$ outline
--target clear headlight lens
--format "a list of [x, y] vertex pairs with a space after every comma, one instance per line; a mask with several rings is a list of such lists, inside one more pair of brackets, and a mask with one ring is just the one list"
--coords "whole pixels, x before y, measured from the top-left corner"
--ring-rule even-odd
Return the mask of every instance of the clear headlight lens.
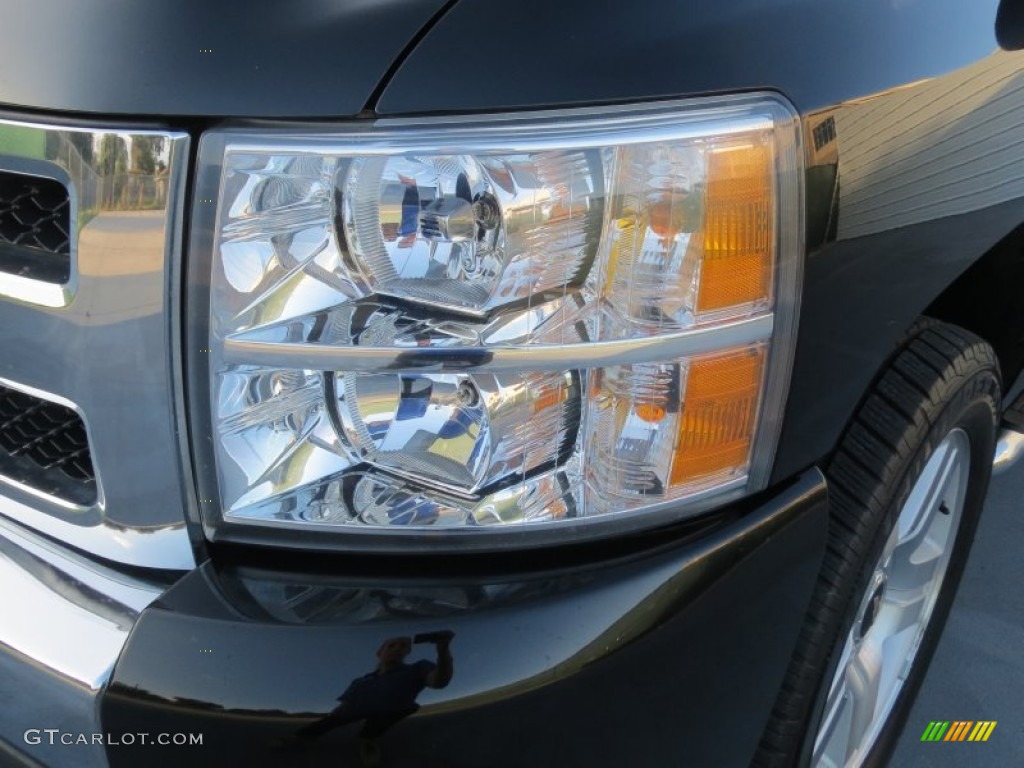
[[332, 133], [213, 132], [204, 139], [201, 156], [207, 175], [222, 168], [208, 259], [192, 258], [193, 283], [209, 283], [209, 306], [196, 314], [209, 406], [217, 510], [206, 510], [215, 532], [232, 523], [268, 524], [322, 532], [420, 533], [430, 529], [500, 532], [527, 530], [579, 536], [603, 523], [635, 525], [692, 513], [763, 486], [773, 454], [793, 340], [801, 242], [800, 163], [796, 120], [787, 105], [771, 95], [465, 120], [385, 121]]
[[343, 233], [354, 262], [371, 288], [382, 294], [419, 301], [435, 307], [481, 315], [497, 307], [548, 291], [561, 291], [581, 278], [593, 256], [601, 223], [603, 189], [594, 187], [601, 181], [598, 155], [581, 151], [554, 151], [495, 156], [412, 155], [353, 159], [344, 175], [340, 204]]
[[535, 373], [527, 375], [516, 373], [472, 376], [464, 374], [335, 374], [335, 402], [344, 440], [368, 463], [458, 491], [474, 492], [507, 478], [512, 470], [524, 475], [551, 461], [560, 451], [559, 446], [575, 436], [580, 414], [580, 388], [570, 373]]

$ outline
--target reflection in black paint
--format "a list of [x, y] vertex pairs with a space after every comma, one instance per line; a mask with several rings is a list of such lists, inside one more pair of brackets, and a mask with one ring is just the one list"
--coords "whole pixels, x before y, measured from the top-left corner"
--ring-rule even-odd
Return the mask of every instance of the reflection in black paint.
[[[278, 743], [285, 748], [302, 748], [334, 729], [362, 722], [358, 735], [361, 761], [367, 767], [380, 765], [382, 757], [379, 741], [383, 734], [402, 720], [419, 710], [417, 698], [425, 687], [440, 689], [447, 686], [453, 675], [453, 661], [449, 648], [454, 632], [448, 630], [386, 639], [376, 651], [377, 665], [373, 671], [353, 680], [338, 698], [339, 704], [325, 716], [297, 730], [294, 735]], [[422, 659], [412, 663], [406, 662], [414, 643], [433, 643], [436, 648], [436, 662]]]

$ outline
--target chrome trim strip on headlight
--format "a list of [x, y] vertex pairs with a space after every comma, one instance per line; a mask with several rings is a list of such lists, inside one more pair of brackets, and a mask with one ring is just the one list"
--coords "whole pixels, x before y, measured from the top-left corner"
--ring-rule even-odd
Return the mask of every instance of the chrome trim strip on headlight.
[[176, 387], [171, 348], [176, 310], [170, 298], [174, 289], [172, 268], [181, 258], [181, 229], [189, 138], [185, 132], [129, 128], [58, 125], [0, 115], [0, 168], [47, 167], [70, 187], [74, 215], [71, 277], [63, 286], [7, 275], [0, 283], [0, 375], [17, 387], [47, 393], [47, 399], [73, 403], [87, 425], [94, 466], [104, 494], [90, 508], [74, 508], [12, 486], [2, 487], [0, 514], [96, 555], [126, 564], [171, 569], [188, 569], [195, 564], [183, 512], [187, 505], [183, 485], [182, 455], [173, 405]]
[[224, 354], [226, 362], [288, 368], [378, 372], [431, 371], [486, 372], [522, 370], [558, 371], [570, 368], [589, 368], [641, 363], [653, 360], [669, 360], [747, 344], [772, 337], [773, 316], [761, 316], [725, 324], [653, 337], [631, 338], [597, 342], [511, 347], [493, 346], [410, 348], [350, 346], [309, 343], [279, 343], [244, 340], [244, 333], [224, 340]]

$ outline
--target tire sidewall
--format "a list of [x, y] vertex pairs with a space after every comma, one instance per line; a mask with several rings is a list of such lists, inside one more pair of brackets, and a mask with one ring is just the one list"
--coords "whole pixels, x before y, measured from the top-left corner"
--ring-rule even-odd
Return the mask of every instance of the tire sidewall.
[[848, 595], [846, 608], [832, 638], [831, 646], [800, 752], [800, 765], [809, 765], [815, 739], [823, 717], [826, 700], [846, 638], [851, 629], [878, 558], [915, 483], [937, 447], [955, 428], [963, 429], [969, 440], [969, 470], [963, 509], [953, 540], [953, 548], [941, 587], [911, 669], [874, 744], [863, 762], [864, 766], [883, 768], [900, 735], [942, 633], [964, 569], [986, 494], [991, 473], [992, 447], [995, 443], [999, 385], [994, 373], [983, 370], [955, 392], [927, 433], [922, 443], [898, 471], [899, 480], [890, 486], [896, 489], [885, 502], [880, 511], [874, 510], [876, 520], [869, 522], [874, 532], [854, 584]]

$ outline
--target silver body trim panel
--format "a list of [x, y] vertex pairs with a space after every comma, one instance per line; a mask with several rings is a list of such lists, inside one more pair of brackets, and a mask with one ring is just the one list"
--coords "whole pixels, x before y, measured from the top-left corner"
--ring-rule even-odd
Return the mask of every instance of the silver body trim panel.
[[[0, 672], [0, 700], [12, 703], [5, 717], [0, 719], [0, 742], [25, 750], [24, 734], [27, 729], [59, 728], [65, 732], [90, 734], [102, 731], [98, 708], [99, 691], [106, 683], [140, 612], [162, 593], [164, 587], [143, 582], [100, 565], [0, 518]], [[52, 766], [105, 766], [107, 762], [103, 745], [68, 747], [43, 743], [32, 747], [32, 755]]]
[[0, 593], [0, 644], [24, 654], [57, 674], [91, 690], [98, 690], [104, 685], [136, 618], [164, 590], [88, 560], [0, 519], [0, 581], [5, 587]]
[[[193, 567], [186, 564], [195, 562], [189, 539], [181, 525], [168, 526], [163, 528], [139, 529], [125, 528], [101, 519], [97, 525], [77, 526], [39, 512], [39, 507], [46, 505], [32, 489], [4, 488], [0, 501], [0, 524], [5, 517], [59, 540], [64, 540], [78, 548], [112, 561], [156, 568], [183, 570]], [[28, 501], [20, 501], [9, 497], [22, 493]]]
[[177, 383], [170, 358], [175, 308], [171, 302], [173, 265], [181, 258], [181, 230], [189, 137], [182, 132], [101, 127], [72, 127], [0, 118], [0, 167], [49, 164], [57, 177], [67, 177], [73, 201], [72, 276], [64, 287], [32, 280], [0, 281], [0, 377], [18, 387], [47, 393], [47, 399], [73, 403], [86, 424], [101, 497], [90, 508], [75, 507], [8, 485], [0, 487], [0, 513], [93, 554], [127, 564], [169, 569], [189, 569], [195, 562], [185, 524], [182, 455], [173, 405]]

